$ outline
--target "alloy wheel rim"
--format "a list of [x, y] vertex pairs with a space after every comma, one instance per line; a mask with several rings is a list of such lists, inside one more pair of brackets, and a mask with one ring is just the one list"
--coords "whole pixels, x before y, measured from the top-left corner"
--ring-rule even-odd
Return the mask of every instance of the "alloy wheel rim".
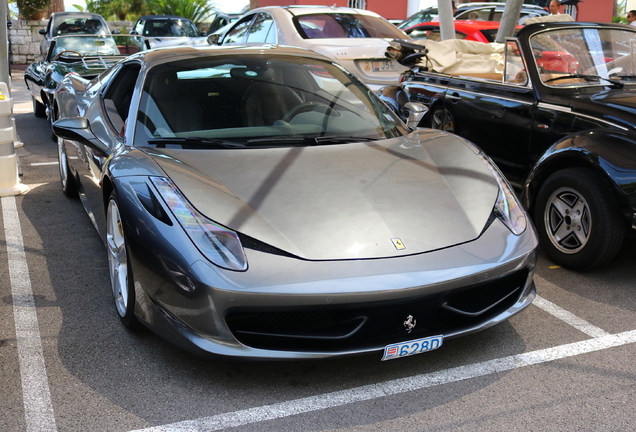
[[454, 131], [454, 124], [453, 120], [452, 115], [448, 110], [444, 109], [437, 109], [433, 114], [433, 118], [434, 128], [445, 131], [452, 132]]
[[59, 165], [60, 175], [61, 181], [63, 188], [66, 188], [68, 180], [68, 161], [66, 153], [63, 147], [62, 139], [58, 138], [58, 153]]
[[116, 307], [118, 312], [121, 317], [125, 317], [128, 306], [128, 269], [126, 247], [122, 223], [118, 207], [115, 201], [111, 200], [108, 205], [107, 222], [107, 244], [110, 276], [112, 291]]
[[592, 227], [592, 220], [588, 203], [576, 190], [569, 188], [560, 188], [553, 193], [548, 200], [544, 215], [544, 222], [549, 239], [556, 249], [565, 254], [574, 254], [580, 252], [587, 244], [590, 238]]

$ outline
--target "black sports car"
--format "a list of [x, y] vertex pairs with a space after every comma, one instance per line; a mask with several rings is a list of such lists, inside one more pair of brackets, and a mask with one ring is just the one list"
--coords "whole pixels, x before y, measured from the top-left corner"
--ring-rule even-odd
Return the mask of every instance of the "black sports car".
[[451, 131], [476, 143], [493, 159], [512, 183], [522, 189], [524, 204], [534, 217], [543, 248], [556, 263], [575, 269], [588, 269], [607, 264], [618, 253], [627, 230], [636, 228], [636, 56], [636, 28], [624, 25], [574, 22], [558, 23], [529, 24], [503, 44], [485, 44], [454, 40], [440, 42], [423, 41], [419, 44], [394, 42], [386, 54], [410, 66], [401, 86], [383, 89], [383, 98], [401, 113], [406, 101], [419, 102], [430, 108], [420, 125]]

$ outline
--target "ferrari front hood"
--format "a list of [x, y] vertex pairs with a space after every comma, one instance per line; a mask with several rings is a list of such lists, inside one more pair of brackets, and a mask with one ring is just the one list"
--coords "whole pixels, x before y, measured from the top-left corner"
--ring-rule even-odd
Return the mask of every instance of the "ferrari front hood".
[[243, 234], [302, 258], [313, 260], [331, 260], [377, 258], [422, 253], [471, 241], [479, 236], [491, 215], [498, 193], [498, 187], [487, 167], [461, 139], [444, 133], [429, 130], [417, 132], [408, 136], [379, 142], [283, 148], [216, 150], [153, 150], [148, 152], [199, 212], [216, 222]]

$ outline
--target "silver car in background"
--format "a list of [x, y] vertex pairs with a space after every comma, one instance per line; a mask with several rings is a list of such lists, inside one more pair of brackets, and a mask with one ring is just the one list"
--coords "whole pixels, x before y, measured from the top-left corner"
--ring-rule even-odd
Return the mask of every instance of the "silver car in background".
[[[368, 88], [336, 62], [308, 50], [274, 45], [254, 47], [167, 48], [136, 53], [90, 82], [74, 74], [67, 75], [55, 91], [61, 118], [55, 123], [63, 192], [71, 197], [78, 194], [106, 246], [115, 308], [123, 324], [133, 328], [140, 322], [177, 345], [198, 354], [261, 359], [304, 359], [378, 352], [378, 359], [391, 360], [439, 348], [445, 339], [482, 330], [509, 318], [529, 305], [535, 296], [533, 277], [537, 253], [536, 232], [508, 184], [487, 156], [466, 140], [443, 131], [409, 128]], [[411, 104], [413, 123], [423, 114], [421, 105]]]
[[376, 91], [383, 86], [399, 83], [400, 74], [407, 69], [395, 61], [386, 58], [385, 53], [388, 42], [395, 39], [412, 40], [409, 36], [377, 14], [366, 10], [336, 7], [273, 6], [254, 9], [245, 14], [218, 42], [223, 45], [234, 44], [277, 44], [306, 48], [322, 54], [338, 62]]

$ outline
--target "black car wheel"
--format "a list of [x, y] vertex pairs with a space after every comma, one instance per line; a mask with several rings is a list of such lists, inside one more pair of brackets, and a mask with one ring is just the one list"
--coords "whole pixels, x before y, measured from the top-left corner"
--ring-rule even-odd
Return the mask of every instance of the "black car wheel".
[[39, 118], [43, 118], [46, 117], [46, 108], [44, 104], [38, 101], [33, 97], [32, 98], [32, 102], [34, 115]]
[[454, 117], [450, 111], [444, 108], [435, 108], [431, 114], [431, 128], [435, 129], [442, 130], [449, 132], [454, 133], [455, 131]]
[[134, 314], [135, 296], [135, 291], [132, 272], [129, 259], [124, 231], [116, 193], [113, 191], [110, 196], [107, 207], [106, 235], [110, 278], [113, 297], [118, 314], [123, 324], [128, 328], [136, 328], [138, 325], [138, 320]]
[[624, 228], [620, 214], [615, 204], [610, 197], [602, 179], [593, 170], [585, 168], [569, 168], [557, 172], [550, 176], [542, 186], [537, 197], [534, 220], [539, 234], [542, 247], [551, 259], [562, 266], [578, 270], [590, 269], [607, 264], [615, 257], [621, 246], [624, 233]]

